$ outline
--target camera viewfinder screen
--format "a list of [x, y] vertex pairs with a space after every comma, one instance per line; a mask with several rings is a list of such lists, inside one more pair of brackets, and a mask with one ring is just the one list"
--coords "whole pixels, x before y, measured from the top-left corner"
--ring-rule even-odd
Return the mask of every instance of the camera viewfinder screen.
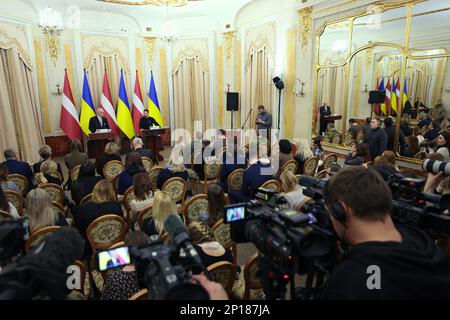
[[104, 251], [98, 253], [98, 257], [99, 271], [103, 271], [127, 265], [131, 263], [130, 255], [129, 254], [128, 247], [119, 247], [110, 250]]
[[245, 219], [245, 206], [239, 206], [235, 207], [231, 207], [226, 209], [226, 221], [227, 223], [241, 220]]

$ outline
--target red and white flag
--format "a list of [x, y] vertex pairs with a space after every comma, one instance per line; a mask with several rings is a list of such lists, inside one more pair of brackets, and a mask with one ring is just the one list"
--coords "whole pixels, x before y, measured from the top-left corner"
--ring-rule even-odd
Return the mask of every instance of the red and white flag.
[[132, 99], [133, 104], [132, 111], [132, 115], [133, 123], [135, 130], [135, 132], [139, 132], [140, 128], [139, 127], [139, 122], [142, 117], [143, 117], [144, 109], [143, 101], [141, 91], [140, 85], [139, 82], [138, 73], [136, 70], [136, 76], [135, 87]]
[[118, 130], [116, 117], [115, 110], [112, 103], [112, 99], [106, 71], [105, 69], [103, 84], [101, 103], [100, 103], [105, 112], [105, 116], [107, 119], [109, 126], [111, 130], [115, 136], [118, 136]]
[[78, 140], [82, 141], [82, 133], [79, 121], [79, 116], [75, 106], [74, 100], [67, 73], [66, 69], [65, 73], [63, 93], [63, 99], [61, 107], [60, 122], [60, 127], [68, 137], [72, 140]]

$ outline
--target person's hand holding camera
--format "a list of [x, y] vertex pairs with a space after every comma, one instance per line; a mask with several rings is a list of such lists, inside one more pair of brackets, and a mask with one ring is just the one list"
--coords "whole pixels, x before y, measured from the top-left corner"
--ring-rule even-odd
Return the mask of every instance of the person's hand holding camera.
[[423, 190], [424, 193], [434, 193], [435, 190], [443, 179], [444, 179], [444, 176], [443, 172], [438, 172], [440, 173], [434, 174], [429, 173]]
[[209, 280], [205, 275], [201, 274], [199, 275], [193, 275], [192, 278], [194, 282], [202, 286], [207, 292], [208, 293], [211, 300], [228, 300], [228, 296], [226, 292], [222, 286], [218, 283]]

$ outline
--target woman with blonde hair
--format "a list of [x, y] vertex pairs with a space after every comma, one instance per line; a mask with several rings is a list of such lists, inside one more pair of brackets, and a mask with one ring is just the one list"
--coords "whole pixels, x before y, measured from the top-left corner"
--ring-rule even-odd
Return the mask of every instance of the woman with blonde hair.
[[80, 206], [78, 212], [77, 216], [74, 217], [76, 220], [78, 228], [81, 234], [86, 237], [86, 232], [89, 225], [96, 219], [104, 215], [114, 214], [123, 217], [123, 213], [121, 203], [117, 199], [112, 183], [104, 178], [96, 184], [92, 192], [92, 200]]
[[176, 177], [180, 177], [188, 182], [189, 176], [188, 172], [183, 163], [183, 158], [177, 151], [171, 155], [171, 157], [169, 161], [169, 165], [160, 172], [157, 178], [157, 188], [161, 190], [164, 183], [171, 178]]
[[154, 197], [153, 202], [152, 218], [145, 219], [143, 222], [142, 230], [149, 236], [156, 234], [162, 236], [165, 231], [164, 228], [164, 223], [168, 216], [173, 215], [177, 215], [177, 207], [175, 202], [172, 196], [167, 192], [161, 191], [156, 192]]
[[314, 156], [310, 148], [308, 141], [305, 139], [293, 139], [293, 143], [297, 148], [296, 153], [294, 157], [298, 164], [298, 166], [296, 174], [303, 174], [303, 170], [304, 164], [308, 159]]
[[289, 171], [285, 170], [280, 176], [281, 184], [281, 189], [291, 208], [297, 209], [303, 205], [307, 201], [311, 199], [303, 195], [303, 191], [298, 183], [297, 179], [293, 173]]
[[64, 216], [61, 212], [55, 210], [52, 206], [50, 197], [47, 192], [41, 189], [37, 188], [30, 191], [27, 195], [25, 201], [25, 215], [28, 219], [30, 231], [32, 233], [42, 228], [50, 226], [64, 226], [68, 224]]
[[105, 147], [104, 151], [105, 155], [101, 156], [96, 165], [96, 169], [97, 173], [103, 177], [104, 177], [103, 170], [103, 168], [107, 162], [115, 160], [120, 161], [121, 161], [120, 151], [120, 147], [117, 143], [113, 142], [108, 142]]
[[35, 184], [38, 185], [44, 183], [51, 183], [56, 184], [62, 186], [63, 182], [62, 180], [61, 182], [60, 176], [58, 172], [58, 168], [57, 163], [51, 160], [45, 160], [47, 161], [43, 161], [40, 168], [40, 172], [38, 172], [35, 176]]

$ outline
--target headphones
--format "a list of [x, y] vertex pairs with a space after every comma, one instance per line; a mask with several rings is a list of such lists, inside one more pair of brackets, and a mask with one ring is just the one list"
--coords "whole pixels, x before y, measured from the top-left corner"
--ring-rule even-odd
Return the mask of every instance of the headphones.
[[340, 223], [345, 227], [347, 227], [346, 222], [346, 213], [344, 208], [341, 203], [337, 202], [334, 202], [331, 206], [330, 214]]

